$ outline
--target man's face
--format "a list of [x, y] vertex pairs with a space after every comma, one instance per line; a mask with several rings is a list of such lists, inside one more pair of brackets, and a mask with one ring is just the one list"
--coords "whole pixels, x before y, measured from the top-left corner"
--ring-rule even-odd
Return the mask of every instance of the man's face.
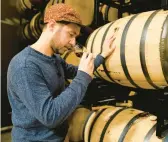
[[78, 25], [71, 23], [66, 25], [61, 25], [59, 29], [59, 30], [56, 31], [53, 37], [52, 42], [52, 46], [53, 50], [57, 51], [57, 53], [61, 54], [61, 55], [68, 50], [74, 50], [74, 47], [76, 43], [76, 38], [80, 33], [80, 27]]

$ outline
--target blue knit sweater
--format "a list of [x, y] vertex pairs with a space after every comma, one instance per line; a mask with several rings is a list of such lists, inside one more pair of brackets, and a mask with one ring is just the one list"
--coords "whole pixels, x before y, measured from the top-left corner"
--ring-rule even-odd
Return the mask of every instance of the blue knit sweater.
[[[78, 70], [78, 68], [72, 65], [67, 64], [59, 55], [56, 55], [51, 57], [44, 55], [41, 53], [28, 46], [14, 57], [11, 61], [8, 68], [7, 83], [7, 88], [9, 101], [12, 109], [12, 121], [13, 125], [12, 134], [12, 138], [13, 142], [35, 142], [39, 141], [52, 142], [62, 142], [66, 135], [68, 128], [66, 118], [72, 113], [76, 107], [82, 100], [86, 92], [88, 86], [92, 79], [87, 73]], [[95, 61], [95, 67], [99, 66], [103, 62], [103, 58], [99, 55]], [[71, 79], [74, 78], [71, 84], [65, 89], [65, 78]]]

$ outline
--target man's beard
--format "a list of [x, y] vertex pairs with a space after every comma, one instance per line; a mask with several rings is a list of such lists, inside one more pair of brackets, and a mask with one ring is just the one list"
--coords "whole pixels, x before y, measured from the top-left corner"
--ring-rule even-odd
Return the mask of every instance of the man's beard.
[[53, 47], [52, 45], [51, 48], [53, 52], [53, 54], [59, 54], [59, 53], [58, 49]]
[[[52, 46], [51, 48], [53, 52], [53, 54], [58, 54], [63, 55], [68, 49], [65, 48], [63, 46], [62, 49], [60, 48], [61, 49], [55, 48]], [[67, 50], [65, 51], [64, 49], [65, 49]]]

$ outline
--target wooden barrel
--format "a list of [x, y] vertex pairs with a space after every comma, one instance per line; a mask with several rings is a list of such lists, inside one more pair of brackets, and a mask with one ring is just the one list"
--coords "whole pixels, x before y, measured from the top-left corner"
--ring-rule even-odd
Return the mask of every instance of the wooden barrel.
[[70, 5], [79, 13], [82, 20], [82, 24], [86, 26], [88, 26], [92, 24], [94, 17], [94, 6], [95, 8], [94, 4], [94, 0], [87, 0], [83, 1], [79, 0], [62, 0], [62, 2], [66, 3], [64, 4], [68, 4]]
[[43, 24], [43, 17], [41, 12], [38, 13], [31, 19], [30, 24], [30, 28], [32, 32], [32, 34], [35, 40], [36, 39], [37, 40], [40, 36], [42, 32]]
[[122, 17], [126, 17], [130, 15], [130, 13], [128, 12], [124, 12], [123, 14], [122, 12]]
[[80, 59], [76, 54], [74, 51], [69, 51], [65, 52], [61, 57], [67, 62], [65, 63], [71, 64], [75, 66], [78, 66], [80, 61]]
[[31, 2], [28, 0], [17, 0], [16, 3], [16, 8], [19, 13], [19, 14], [23, 15], [26, 10], [29, 9], [30, 11], [32, 4], [31, 6]]
[[33, 6], [37, 8], [37, 9], [41, 9], [45, 7], [46, 5], [50, 0], [29, 0]]
[[89, 131], [89, 136], [87, 133], [86, 137], [87, 141], [85, 142], [148, 142], [162, 142], [163, 139], [159, 139], [156, 135], [156, 117], [140, 110], [138, 110], [130, 108], [124, 108], [113, 107], [105, 109], [100, 113], [102, 114], [96, 115], [97, 119], [94, 120], [91, 125], [92, 125], [88, 131]]
[[51, 6], [52, 5], [59, 3], [60, 0], [50, 0], [47, 4], [44, 11], [45, 13], [45, 10]]
[[45, 3], [51, 1], [49, 0], [28, 0], [34, 5], [43, 5]]
[[31, 17], [37, 13], [37, 10], [33, 9], [32, 10], [32, 5], [30, 1], [31, 0], [17, 0], [16, 3], [16, 8], [19, 14], [23, 17], [27, 19], [31, 19], [29, 18]]
[[19, 30], [19, 36], [25, 41], [32, 41], [34, 39], [30, 28], [30, 23], [26, 23], [22, 25]]
[[78, 107], [72, 114], [69, 118], [68, 121], [69, 125], [68, 136], [70, 141], [73, 142], [79, 142], [83, 141], [83, 131], [85, 122], [87, 118], [91, 111], [90, 109], [83, 107]]
[[[65, 52], [61, 57], [67, 62], [65, 63], [71, 64], [75, 66], [78, 66], [80, 62], [80, 58], [76, 56], [75, 52], [71, 51], [69, 51]], [[71, 79], [67, 79], [65, 80], [67, 84], [69, 84], [73, 81]]]
[[114, 21], [118, 19], [118, 9], [116, 8], [111, 7], [107, 5], [103, 5], [101, 9], [101, 10], [103, 17], [104, 23], [106, 23]]
[[168, 86], [168, 25], [168, 11], [159, 10], [155, 11], [151, 11], [129, 16], [119, 19], [114, 22], [109, 23], [95, 30], [89, 37], [86, 45], [88, 52], [91, 52], [96, 55], [108, 49], [104, 45], [104, 41], [110, 37], [117, 29], [116, 39], [114, 43], [116, 46], [116, 48], [113, 55], [107, 58], [105, 64], [101, 65], [97, 70], [99, 74], [98, 76], [108, 81], [126, 86], [137, 88], [154, 89], [161, 89]]
[[100, 114], [101, 114], [104, 109], [99, 109], [101, 110], [95, 111], [90, 112], [90, 113], [87, 118], [84, 125], [83, 132], [83, 138], [84, 142], [89, 142], [90, 133], [90, 129], [91, 130], [94, 123], [97, 119]]

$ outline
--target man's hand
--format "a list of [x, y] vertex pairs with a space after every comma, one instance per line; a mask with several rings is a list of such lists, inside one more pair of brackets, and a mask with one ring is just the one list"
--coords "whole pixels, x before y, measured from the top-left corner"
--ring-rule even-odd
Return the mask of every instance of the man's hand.
[[78, 67], [78, 70], [80, 70], [88, 74], [92, 77], [93, 75], [94, 65], [94, 61], [93, 54], [92, 53], [88, 53], [84, 52], [82, 58], [81, 57], [80, 63]]
[[104, 51], [101, 53], [101, 57], [102, 55], [105, 59], [106, 58], [113, 53], [116, 47], [114, 44], [114, 41], [116, 37], [115, 38], [115, 33], [113, 36], [105, 40], [105, 44], [104, 42], [105, 45], [104, 45], [106, 49], [106, 51]]

